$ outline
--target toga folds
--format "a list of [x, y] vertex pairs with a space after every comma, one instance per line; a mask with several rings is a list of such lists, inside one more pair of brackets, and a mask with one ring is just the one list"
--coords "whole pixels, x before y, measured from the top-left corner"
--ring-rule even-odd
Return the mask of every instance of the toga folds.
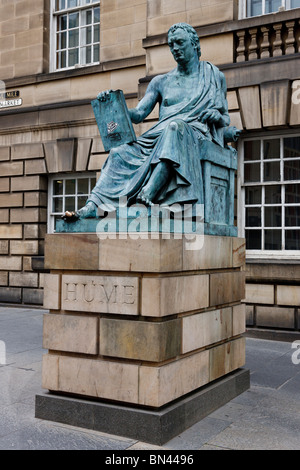
[[[111, 211], [118, 207], [121, 198], [127, 198], [127, 205], [135, 204], [137, 196], [149, 179], [154, 165], [165, 159], [171, 164], [172, 172], [167, 184], [162, 189], [154, 202], [162, 205], [203, 203], [203, 189], [200, 144], [200, 140], [210, 140], [224, 148], [224, 127], [218, 127], [202, 123], [197, 119], [202, 112], [209, 109], [217, 109], [223, 117], [227, 116], [229, 121], [225, 77], [219, 69], [209, 62], [199, 61], [199, 80], [194, 90], [190, 90], [189, 96], [181, 103], [175, 105], [161, 107], [159, 121], [153, 127], [138, 138], [136, 142], [125, 144], [112, 149], [101, 171], [100, 177], [88, 200], [93, 202], [103, 210]], [[173, 70], [166, 75], [172, 79]], [[178, 126], [169, 125], [175, 121]]]

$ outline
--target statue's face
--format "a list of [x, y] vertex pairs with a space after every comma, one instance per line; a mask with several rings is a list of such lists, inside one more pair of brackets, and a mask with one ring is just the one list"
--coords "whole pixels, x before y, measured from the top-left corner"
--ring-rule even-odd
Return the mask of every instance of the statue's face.
[[189, 34], [184, 30], [180, 28], [169, 34], [168, 40], [168, 44], [171, 52], [174, 58], [179, 64], [189, 62], [195, 55], [196, 50], [194, 45], [192, 43]]

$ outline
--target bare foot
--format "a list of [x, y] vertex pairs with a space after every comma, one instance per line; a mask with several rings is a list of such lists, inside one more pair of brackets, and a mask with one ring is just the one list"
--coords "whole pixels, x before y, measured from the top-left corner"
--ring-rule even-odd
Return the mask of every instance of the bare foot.
[[93, 218], [97, 216], [97, 206], [93, 202], [89, 201], [84, 207], [79, 210], [75, 212], [71, 212], [67, 211], [62, 217], [66, 222], [74, 222], [81, 218], [83, 219], [86, 218]]
[[145, 188], [138, 194], [137, 199], [138, 204], [139, 202], [148, 206], [152, 206], [154, 205], [151, 199], [151, 195], [149, 190], [149, 194]]

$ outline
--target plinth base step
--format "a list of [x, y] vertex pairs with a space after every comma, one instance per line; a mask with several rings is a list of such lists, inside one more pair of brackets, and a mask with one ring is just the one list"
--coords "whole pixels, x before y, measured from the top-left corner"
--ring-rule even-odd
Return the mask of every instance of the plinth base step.
[[151, 410], [138, 407], [107, 403], [71, 397], [50, 393], [36, 395], [35, 418], [47, 420], [125, 437], [152, 444], [161, 446], [234, 398], [250, 388], [250, 374], [248, 369], [238, 369], [238, 370], [210, 384], [199, 389], [169, 405], [163, 407], [157, 410]]

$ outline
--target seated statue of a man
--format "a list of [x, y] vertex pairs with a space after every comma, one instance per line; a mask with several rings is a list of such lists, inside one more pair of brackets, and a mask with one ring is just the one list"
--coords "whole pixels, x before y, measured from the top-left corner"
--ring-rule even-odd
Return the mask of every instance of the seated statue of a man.
[[[75, 213], [66, 213], [66, 217], [80, 218], [95, 217], [97, 213], [97, 207], [109, 211], [117, 208], [121, 198], [127, 198], [128, 205], [139, 203], [150, 205], [154, 203], [163, 205], [203, 203], [203, 189], [200, 144], [200, 140], [209, 140], [222, 147], [225, 146], [224, 134], [230, 123], [226, 95], [227, 91], [224, 74], [216, 67], [208, 62], [199, 60], [201, 53], [199, 38], [194, 28], [185, 23], [179, 23], [172, 26], [168, 33], [168, 44], [177, 64], [176, 68], [168, 73], [154, 77], [151, 81], [143, 98], [135, 108], [128, 111], [133, 124], [141, 123], [152, 111], [159, 102], [159, 121], [148, 131], [138, 138], [136, 142], [125, 144], [112, 149], [101, 171], [100, 177], [85, 206]], [[98, 99], [105, 99], [105, 92], [98, 94]]]

